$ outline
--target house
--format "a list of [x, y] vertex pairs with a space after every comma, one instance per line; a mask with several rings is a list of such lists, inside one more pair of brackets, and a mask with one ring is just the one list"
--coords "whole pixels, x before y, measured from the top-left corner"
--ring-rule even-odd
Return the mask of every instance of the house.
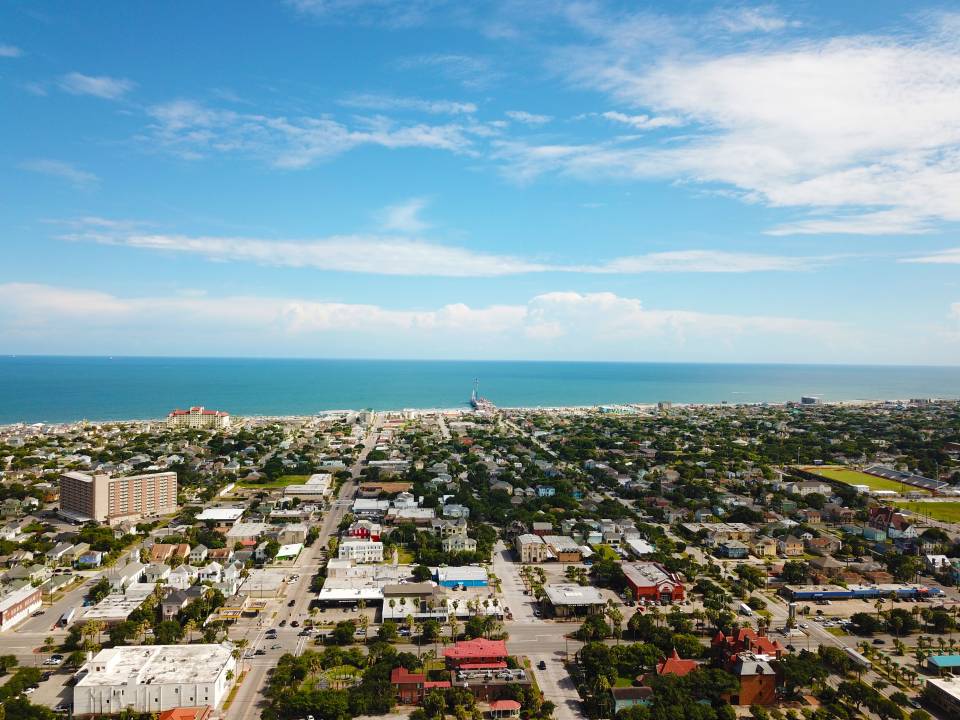
[[538, 497], [552, 497], [556, 495], [556, 490], [554, 486], [544, 485], [537, 485], [535, 489]]
[[771, 662], [768, 656], [745, 652], [733, 657], [728, 663], [726, 669], [739, 679], [739, 688], [737, 692], [728, 696], [728, 701], [733, 705], [747, 706], [758, 705], [774, 705], [778, 700], [777, 689], [782, 683], [782, 676], [780, 672]]
[[70, 559], [70, 553], [73, 548], [73, 544], [68, 542], [60, 542], [48, 551], [45, 555], [48, 563], [55, 566], [68, 564]]
[[169, 564], [173, 561], [183, 561], [187, 559], [190, 553], [190, 547], [187, 543], [177, 544], [155, 543], [151, 548], [149, 556], [151, 563], [165, 563]]
[[123, 592], [125, 588], [133, 583], [138, 582], [143, 574], [145, 567], [142, 563], [135, 561], [123, 566], [115, 566], [107, 570], [103, 575], [110, 581], [112, 592]]
[[485, 715], [491, 719], [514, 718], [519, 718], [520, 714], [521, 704], [515, 700], [509, 699], [501, 699], [491, 701]]
[[671, 655], [656, 664], [655, 669], [657, 675], [663, 675], [670, 674], [682, 677], [698, 668], [697, 660], [681, 658], [675, 648]]
[[461, 535], [453, 535], [443, 539], [441, 543], [442, 549], [446, 553], [457, 552], [475, 552], [477, 549], [477, 540]]
[[787, 535], [779, 539], [778, 544], [778, 551], [783, 556], [788, 557], [803, 556], [805, 549], [804, 541], [800, 538], [791, 535]]
[[811, 569], [829, 578], [834, 578], [838, 577], [845, 571], [846, 567], [844, 564], [838, 561], [831, 556], [816, 557], [811, 559], [808, 564]]
[[540, 563], [544, 562], [549, 558], [551, 551], [549, 547], [540, 536], [532, 534], [524, 534], [518, 536], [515, 541], [515, 547], [521, 563]]
[[164, 563], [151, 563], [144, 569], [144, 582], [151, 583], [155, 583], [164, 582], [169, 576], [171, 572], [171, 567]]
[[184, 590], [192, 586], [197, 579], [198, 575], [198, 568], [188, 564], [183, 564], [172, 570], [166, 580], [166, 585], [173, 588]]
[[742, 559], [747, 557], [748, 553], [748, 549], [747, 545], [739, 541], [731, 540], [722, 543], [717, 546], [715, 552], [718, 557], [723, 557], [731, 559]]
[[754, 556], [761, 558], [776, 557], [778, 552], [778, 543], [775, 539], [768, 537], [763, 537], [756, 540], [751, 546], [751, 551]]
[[437, 681], [428, 681], [425, 674], [419, 673], [412, 673], [402, 667], [396, 667], [391, 672], [390, 681], [396, 691], [398, 704], [417, 705], [421, 703], [425, 695], [432, 690], [450, 688], [451, 684], [449, 680]]
[[649, 704], [649, 700], [653, 693], [651, 687], [641, 686], [633, 687], [612, 687], [610, 691], [613, 702], [614, 715], [620, 711], [638, 705], [644, 705]]
[[549, 522], [533, 522], [531, 532], [535, 535], [542, 536], [550, 534], [553, 532], [553, 525]]
[[366, 519], [360, 519], [353, 522], [348, 528], [346, 534], [349, 537], [374, 541], [379, 541], [381, 537], [382, 528], [380, 524]]
[[787, 651], [778, 641], [769, 639], [765, 634], [761, 634], [748, 627], [740, 627], [728, 634], [718, 631], [712, 640], [711, 646], [723, 656], [729, 659], [741, 653], [746, 652], [769, 656], [779, 659]]
[[198, 586], [194, 586], [188, 589], [181, 589], [175, 590], [167, 595], [161, 602], [161, 607], [163, 618], [168, 620], [173, 618], [188, 605], [201, 597], [205, 591], [205, 588]]
[[196, 566], [202, 565], [207, 558], [209, 552], [207, 547], [202, 544], [198, 544], [191, 549], [188, 558], [189, 564]]
[[833, 554], [839, 551], [842, 547], [842, 543], [837, 537], [826, 535], [810, 538], [805, 540], [805, 548], [812, 553], [824, 556]]
[[821, 513], [817, 510], [810, 508], [800, 510], [800, 514], [804, 522], [808, 524], [819, 524], [821, 521]]
[[924, 563], [928, 571], [932, 573], [938, 573], [950, 569], [952, 566], [949, 558], [945, 555], [933, 555], [929, 554], [924, 556]]

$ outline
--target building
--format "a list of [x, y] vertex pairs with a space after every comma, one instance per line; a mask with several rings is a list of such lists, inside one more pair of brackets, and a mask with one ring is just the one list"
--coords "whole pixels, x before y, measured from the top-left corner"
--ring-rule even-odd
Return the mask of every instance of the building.
[[477, 541], [464, 535], [458, 534], [443, 538], [441, 545], [443, 551], [448, 553], [459, 552], [476, 552], [477, 548]]
[[397, 700], [399, 704], [416, 705], [420, 704], [426, 694], [435, 689], [445, 689], [451, 687], [450, 681], [428, 681], [425, 674], [419, 673], [412, 673], [400, 666], [391, 671], [390, 681], [397, 693]]
[[551, 552], [549, 547], [540, 536], [533, 534], [522, 534], [517, 537], [515, 541], [515, 547], [521, 563], [539, 563], [544, 562], [549, 559]]
[[196, 406], [185, 410], [175, 409], [168, 414], [167, 423], [168, 428], [187, 428], [220, 430], [230, 427], [231, 421], [229, 413], [221, 411], [208, 410], [201, 406]]
[[739, 682], [738, 692], [729, 696], [729, 704], [742, 706], [761, 705], [774, 705], [777, 701], [777, 688], [782, 682], [782, 678], [778, 671], [771, 662], [772, 657], [745, 652], [734, 657], [728, 665], [727, 670], [738, 678]]
[[78, 676], [82, 676], [73, 688], [73, 715], [113, 714], [128, 709], [137, 713], [160, 712], [178, 707], [205, 705], [216, 708], [231, 689], [236, 666], [231, 644], [125, 646], [102, 650], [84, 665]]
[[582, 560], [582, 554], [579, 544], [572, 538], [567, 536], [549, 535], [544, 535], [543, 540], [549, 547], [552, 551], [555, 559], [561, 562], [578, 563]]
[[468, 566], [460, 567], [443, 567], [437, 568], [435, 576], [439, 585], [448, 588], [460, 586], [467, 587], [485, 587], [488, 583], [488, 577], [486, 569], [482, 567]]
[[81, 522], [94, 521], [113, 525], [125, 521], [136, 521], [144, 517], [173, 514], [178, 511], [177, 498], [177, 475], [173, 471], [130, 476], [114, 477], [100, 473], [92, 475], [80, 472], [72, 471], [61, 474], [60, 482], [60, 509], [64, 516]]
[[657, 675], [674, 675], [682, 677], [698, 668], [698, 664], [696, 660], [690, 659], [683, 659], [679, 655], [675, 648], [671, 655], [656, 664], [655, 669]]
[[218, 507], [207, 508], [195, 518], [197, 522], [201, 522], [209, 525], [221, 532], [228, 532], [240, 519], [244, 513], [244, 508]]
[[927, 680], [924, 692], [924, 697], [931, 705], [944, 711], [944, 717], [960, 717], [960, 678], [951, 677], [949, 678], [932, 678]]
[[601, 613], [605, 607], [605, 600], [597, 588], [590, 586], [583, 586], [572, 584], [555, 584], [544, 586], [545, 598], [546, 602], [557, 617], [574, 617]]
[[805, 550], [804, 541], [800, 538], [793, 536], [786, 536], [778, 540], [778, 550], [781, 555], [787, 557], [794, 557], [803, 555]]
[[305, 483], [287, 485], [284, 490], [285, 497], [298, 497], [302, 499], [313, 499], [322, 498], [330, 494], [333, 478], [332, 474], [326, 473], [319, 473], [310, 475]]
[[448, 667], [455, 670], [492, 670], [507, 668], [506, 659], [508, 655], [505, 642], [501, 640], [490, 640], [482, 638], [477, 638], [471, 640], [459, 641], [452, 647], [448, 647], [443, 650], [443, 655]]
[[956, 675], [960, 673], [960, 655], [955, 654], [951, 655], [934, 655], [927, 658], [927, 665], [928, 669], [940, 675], [948, 673]]
[[639, 705], [648, 705], [653, 692], [650, 687], [640, 686], [632, 687], [611, 687], [610, 692], [613, 701], [614, 713], [615, 714], [622, 710]]
[[720, 631], [713, 638], [711, 644], [712, 648], [728, 659], [745, 652], [775, 658], [779, 658], [787, 651], [778, 641], [769, 639], [765, 634], [759, 634], [749, 627], [739, 627], [729, 634], [725, 634]]
[[177, 544], [155, 543], [150, 550], [150, 563], [169, 563], [174, 560], [184, 561], [190, 554], [190, 546], [187, 544]]
[[4, 631], [10, 628], [34, 612], [40, 609], [42, 605], [42, 590], [29, 584], [17, 589], [0, 596], [0, 631]]
[[717, 556], [732, 559], [742, 559], [747, 557], [748, 553], [748, 546], [740, 541], [730, 540], [719, 544], [716, 548], [715, 553]]
[[341, 542], [338, 547], [338, 558], [342, 560], [351, 560], [357, 563], [379, 563], [383, 562], [383, 543], [378, 541], [360, 540], [346, 540]]
[[658, 601], [664, 603], [683, 601], [685, 595], [685, 589], [677, 574], [668, 571], [658, 563], [647, 562], [645, 563], [623, 563], [622, 569], [633, 594], [635, 600]]

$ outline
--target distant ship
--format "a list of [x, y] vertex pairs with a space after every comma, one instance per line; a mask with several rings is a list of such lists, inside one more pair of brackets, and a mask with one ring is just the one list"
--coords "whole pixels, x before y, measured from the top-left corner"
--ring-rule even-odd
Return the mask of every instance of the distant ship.
[[492, 411], [496, 409], [496, 406], [489, 400], [480, 396], [478, 390], [479, 380], [475, 379], [473, 390], [471, 394], [470, 403], [471, 407], [479, 411]]

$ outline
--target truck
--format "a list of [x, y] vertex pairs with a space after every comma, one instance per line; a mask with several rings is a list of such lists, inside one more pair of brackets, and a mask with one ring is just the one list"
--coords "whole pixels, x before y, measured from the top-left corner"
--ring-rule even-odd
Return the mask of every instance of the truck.
[[58, 626], [64, 628], [68, 626], [75, 616], [76, 612], [76, 608], [71, 608], [62, 614], [60, 618], [57, 623]]
[[848, 647], [844, 650], [846, 655], [856, 664], [863, 668], [871, 668], [871, 661], [860, 653]]
[[742, 615], [749, 617], [751, 617], [754, 615], [754, 611], [751, 609], [749, 605], [741, 601], [738, 606], [738, 612]]

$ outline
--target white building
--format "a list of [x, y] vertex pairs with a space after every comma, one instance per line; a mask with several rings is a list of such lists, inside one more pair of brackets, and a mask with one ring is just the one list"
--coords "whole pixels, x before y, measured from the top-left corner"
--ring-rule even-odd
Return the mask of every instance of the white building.
[[21, 588], [0, 596], [0, 631], [5, 631], [42, 607], [42, 594], [41, 590], [30, 585], [26, 585]]
[[311, 475], [305, 483], [287, 485], [284, 490], [284, 495], [288, 497], [299, 497], [302, 499], [310, 499], [324, 497], [329, 495], [331, 489], [333, 477], [331, 473], [317, 473]]
[[118, 713], [126, 709], [139, 713], [161, 712], [172, 708], [208, 705], [216, 709], [233, 684], [236, 665], [230, 644], [183, 645], [124, 646], [103, 650], [85, 664], [78, 675], [82, 676], [73, 689], [73, 714], [78, 715], [102, 715]]
[[221, 411], [207, 410], [201, 406], [197, 406], [184, 410], [175, 409], [168, 414], [167, 425], [171, 428], [189, 428], [212, 429], [218, 430], [230, 427], [231, 422], [229, 413]]
[[338, 558], [342, 560], [352, 560], [356, 563], [378, 563], [383, 562], [383, 542], [364, 540], [347, 540], [340, 543], [338, 547]]

